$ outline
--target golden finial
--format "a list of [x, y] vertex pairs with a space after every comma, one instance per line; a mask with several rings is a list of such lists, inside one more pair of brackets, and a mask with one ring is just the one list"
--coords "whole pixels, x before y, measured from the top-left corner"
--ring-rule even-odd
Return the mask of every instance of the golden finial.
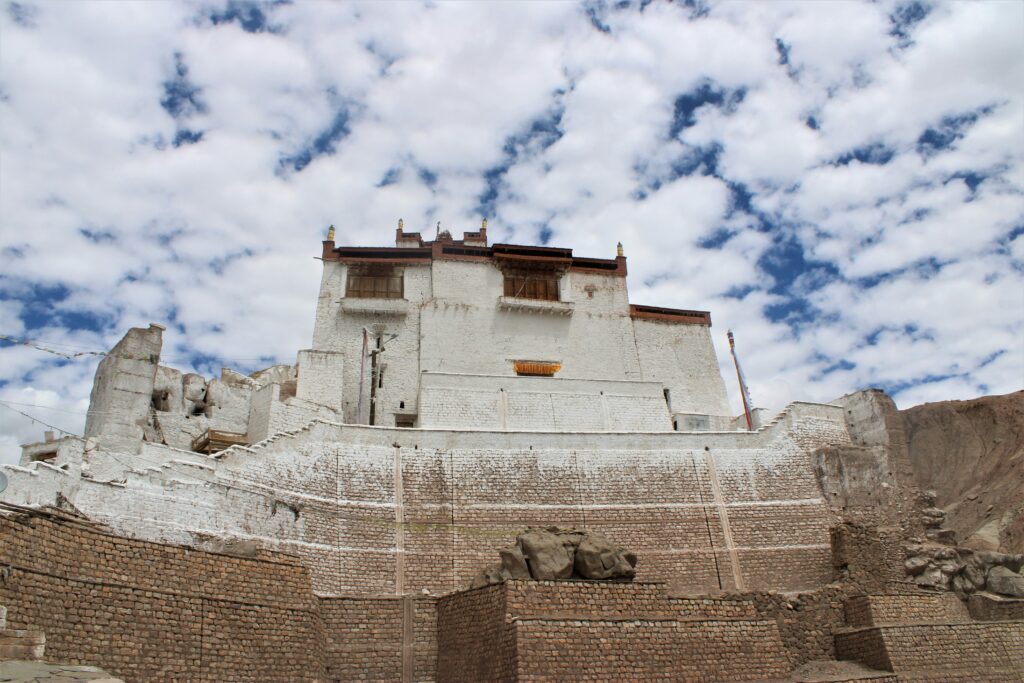
[[398, 230], [401, 231], [404, 229], [404, 220], [400, 218], [398, 221]]
[[327, 241], [334, 241], [335, 237], [335, 228], [332, 223], [332, 225], [330, 225], [327, 234]]
[[624, 253], [623, 246], [621, 242], [618, 242], [617, 247], [617, 257], [623, 257]]
[[482, 231], [487, 229], [487, 226], [488, 222], [486, 218], [483, 218], [482, 221], [481, 225], [481, 229]]

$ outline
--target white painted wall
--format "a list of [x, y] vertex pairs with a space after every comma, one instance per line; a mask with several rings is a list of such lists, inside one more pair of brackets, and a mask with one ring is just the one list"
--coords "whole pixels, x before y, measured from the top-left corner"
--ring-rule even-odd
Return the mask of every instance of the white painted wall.
[[492, 429], [500, 431], [627, 431], [648, 432], [672, 430], [672, 424], [660, 383], [533, 377], [467, 375], [424, 372], [422, 376], [419, 426], [425, 428]]
[[722, 416], [730, 414], [725, 385], [721, 375], [708, 325], [678, 324], [640, 318], [632, 321], [643, 380], [660, 382], [669, 390], [673, 412], [694, 413]]
[[[344, 299], [348, 265], [325, 261], [312, 349], [343, 354], [331, 373], [342, 378], [340, 410], [346, 423], [367, 423], [372, 363], [367, 359], [363, 368], [363, 328], [370, 330], [370, 349], [375, 348], [378, 335], [384, 340], [380, 361], [384, 378], [376, 391], [376, 425], [394, 425], [394, 414], [430, 411], [431, 417], [418, 424], [452, 424], [453, 417], [444, 417], [437, 387], [430, 408], [421, 407], [421, 373], [450, 373], [512, 377], [515, 360], [551, 361], [562, 364], [557, 378], [661, 383], [672, 391], [674, 411], [727, 416], [729, 408], [707, 327], [631, 319], [625, 277], [571, 271], [564, 274], [559, 285], [563, 311], [547, 312], [543, 304], [514, 311], [498, 303], [503, 293], [503, 273], [490, 261], [440, 259], [404, 268], [404, 300]], [[619, 426], [636, 425], [638, 430], [655, 428], [640, 412], [627, 419], [633, 409], [628, 402], [612, 409]], [[541, 406], [530, 406], [512, 397], [513, 413], [555, 414]], [[313, 368], [304, 381], [318, 386], [317, 391], [331, 393], [330, 382], [316, 378]], [[497, 407], [487, 407], [479, 417], [488, 424]], [[541, 417], [523, 418], [522, 425], [538, 425]], [[465, 406], [451, 410], [476, 415]], [[461, 405], [466, 402], [454, 394], [450, 399]], [[358, 411], [361, 393], [364, 405], [362, 415]]]

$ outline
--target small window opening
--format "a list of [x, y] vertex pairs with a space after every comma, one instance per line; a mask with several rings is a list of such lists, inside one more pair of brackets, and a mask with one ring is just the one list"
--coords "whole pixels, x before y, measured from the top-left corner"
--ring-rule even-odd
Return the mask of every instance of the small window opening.
[[400, 401], [399, 404], [400, 409], [404, 409], [405, 407], [405, 403], [404, 401]]

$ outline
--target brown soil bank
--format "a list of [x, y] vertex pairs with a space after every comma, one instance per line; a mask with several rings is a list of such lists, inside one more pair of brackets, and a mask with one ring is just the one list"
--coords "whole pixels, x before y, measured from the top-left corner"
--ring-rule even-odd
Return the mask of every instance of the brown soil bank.
[[1007, 395], [986, 397], [965, 401], [947, 401], [920, 405], [900, 412], [905, 422], [910, 456], [917, 485], [922, 489], [933, 489], [937, 495], [937, 506], [946, 510], [945, 527], [955, 530], [961, 544], [976, 548], [1018, 553], [1024, 552], [1024, 390]]

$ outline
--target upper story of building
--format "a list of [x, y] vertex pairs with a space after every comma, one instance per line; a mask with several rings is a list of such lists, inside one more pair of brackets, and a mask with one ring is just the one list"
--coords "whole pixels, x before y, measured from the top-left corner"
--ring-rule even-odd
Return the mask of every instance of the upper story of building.
[[[489, 243], [486, 224], [456, 240], [445, 231], [429, 242], [419, 233], [405, 232], [400, 220], [393, 247], [337, 246], [332, 228], [322, 250], [323, 271], [313, 337], [317, 366], [299, 364], [300, 395], [328, 400], [351, 422], [395, 426], [572, 429], [648, 430], [673, 429], [679, 416], [728, 416], [726, 392], [710, 336], [709, 312], [631, 304], [627, 287], [627, 262], [620, 244], [613, 259], [575, 256], [572, 249]], [[316, 383], [315, 392], [301, 390]]]

